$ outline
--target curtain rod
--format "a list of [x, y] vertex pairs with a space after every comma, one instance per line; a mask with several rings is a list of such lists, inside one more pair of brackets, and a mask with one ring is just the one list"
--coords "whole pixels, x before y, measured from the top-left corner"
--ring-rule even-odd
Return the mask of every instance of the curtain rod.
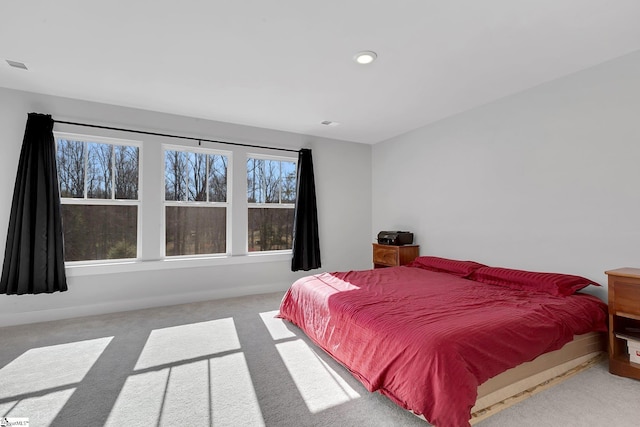
[[177, 135], [130, 129], [98, 125], [74, 122], [58, 120], [53, 119], [54, 123], [66, 124], [80, 126], [127, 132], [173, 138], [189, 140], [201, 142], [207, 142], [238, 146], [283, 151], [299, 153], [300, 150], [281, 148], [239, 143], [206, 139], [204, 138], [199, 138]]

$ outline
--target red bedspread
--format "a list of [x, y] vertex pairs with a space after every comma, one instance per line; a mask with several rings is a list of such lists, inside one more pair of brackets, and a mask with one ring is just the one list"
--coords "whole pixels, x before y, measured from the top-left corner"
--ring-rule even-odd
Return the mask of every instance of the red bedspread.
[[593, 296], [578, 294], [566, 297], [557, 297], [542, 293], [528, 293], [499, 286], [483, 284], [451, 275], [410, 267], [396, 267], [383, 269], [320, 274], [298, 279], [285, 295], [280, 308], [280, 316], [299, 326], [312, 340], [345, 366], [371, 391], [378, 390], [403, 407], [423, 416], [437, 427], [468, 426], [472, 407], [477, 397], [477, 387], [489, 378], [549, 351], [559, 349], [576, 335], [595, 330], [605, 331], [606, 305]]

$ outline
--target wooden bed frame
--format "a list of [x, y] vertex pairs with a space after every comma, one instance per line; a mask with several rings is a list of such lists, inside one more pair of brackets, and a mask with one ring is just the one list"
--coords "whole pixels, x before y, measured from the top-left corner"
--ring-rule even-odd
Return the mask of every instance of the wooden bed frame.
[[586, 334], [575, 336], [573, 340], [558, 350], [541, 355], [535, 359], [508, 370], [490, 379], [478, 387], [478, 397], [475, 405], [472, 409], [472, 425], [544, 389], [546, 385], [567, 378], [572, 374], [591, 366], [596, 362], [602, 359], [606, 351], [606, 334], [601, 332], [592, 332]]
[[[472, 409], [470, 422], [472, 426], [493, 415], [573, 375], [592, 366], [599, 361], [605, 358], [607, 346], [607, 338], [604, 332], [591, 332], [586, 334], [575, 336], [573, 340], [565, 345], [560, 349], [540, 355], [535, 359], [508, 370], [490, 379], [478, 387], [478, 395], [476, 403]], [[423, 415], [416, 415], [426, 421]]]

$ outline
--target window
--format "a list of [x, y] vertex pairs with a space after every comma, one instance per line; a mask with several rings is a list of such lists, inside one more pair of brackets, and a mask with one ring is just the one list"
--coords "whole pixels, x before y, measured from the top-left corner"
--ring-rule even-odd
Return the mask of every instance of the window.
[[262, 251], [287, 250], [292, 248], [294, 207], [296, 195], [296, 160], [288, 158], [280, 158], [261, 156], [250, 156], [247, 160], [247, 190], [248, 212], [248, 252]]
[[165, 206], [165, 256], [203, 255], [208, 254], [227, 254], [227, 220], [229, 208], [228, 186], [230, 153], [207, 150], [186, 150], [182, 148], [164, 150]]
[[65, 261], [81, 261], [138, 258], [139, 175], [140, 149], [136, 142], [101, 138], [86, 137], [79, 135], [56, 133], [57, 170], [59, 179], [65, 251]]
[[[297, 159], [290, 156], [272, 156], [269, 152], [249, 154], [244, 148], [227, 149], [223, 146], [204, 147], [180, 141], [167, 144], [157, 139], [135, 140], [137, 135], [132, 134], [116, 139], [106, 132], [91, 136], [55, 131], [57, 162], [61, 198], [66, 261], [72, 263], [74, 274], [83, 275], [115, 271], [131, 271], [199, 265], [217, 265], [284, 260], [292, 245]], [[233, 181], [233, 170], [240, 171], [241, 179]], [[234, 204], [232, 198], [235, 193], [240, 202]], [[262, 255], [257, 257], [244, 257], [247, 253]], [[245, 167], [248, 175], [244, 180]], [[171, 262], [158, 263], [165, 259]]]

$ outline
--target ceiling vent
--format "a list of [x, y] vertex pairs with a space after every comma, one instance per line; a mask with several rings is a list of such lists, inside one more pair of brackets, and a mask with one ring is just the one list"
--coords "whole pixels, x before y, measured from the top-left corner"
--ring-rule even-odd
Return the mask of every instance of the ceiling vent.
[[21, 69], [25, 70], [28, 70], [27, 66], [23, 63], [22, 62], [12, 61], [7, 59], [6, 61], [10, 67]]

